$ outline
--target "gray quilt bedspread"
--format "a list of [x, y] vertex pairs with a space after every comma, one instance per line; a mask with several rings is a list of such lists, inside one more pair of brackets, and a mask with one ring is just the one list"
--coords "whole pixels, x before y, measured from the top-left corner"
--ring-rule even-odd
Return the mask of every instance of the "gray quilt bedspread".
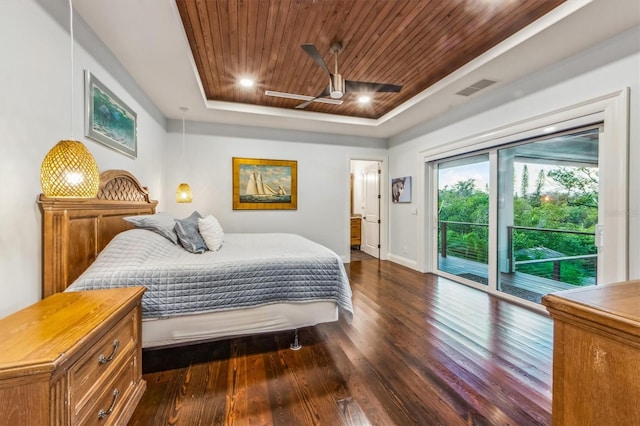
[[323, 246], [297, 235], [289, 234], [225, 234], [223, 246], [216, 252], [208, 251], [202, 254], [192, 254], [152, 231], [133, 229], [120, 234], [113, 239], [93, 263], [67, 290], [72, 291], [141, 285], [147, 288], [142, 301], [143, 318], [158, 318], [239, 308], [283, 302], [335, 301], [346, 320], [350, 322], [353, 316], [350, 285], [342, 261], [334, 252]]

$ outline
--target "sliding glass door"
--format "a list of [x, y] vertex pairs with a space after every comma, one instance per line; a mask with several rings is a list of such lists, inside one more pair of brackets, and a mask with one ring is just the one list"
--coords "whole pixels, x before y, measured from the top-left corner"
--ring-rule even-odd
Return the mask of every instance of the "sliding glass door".
[[465, 279], [484, 285], [488, 285], [489, 233], [489, 158], [487, 153], [437, 163], [438, 194], [438, 269]]
[[598, 162], [599, 128], [593, 128], [514, 146], [498, 150], [498, 197], [500, 201], [498, 208], [498, 290], [534, 302], [540, 302], [542, 295], [555, 291], [596, 284], [597, 248], [595, 244], [595, 233], [598, 222], [599, 177]]
[[565, 289], [596, 284], [598, 252], [595, 239], [598, 222], [599, 182], [599, 126], [591, 127], [514, 143], [485, 150], [476, 154], [440, 160], [433, 163], [437, 182], [437, 239], [434, 249], [437, 254], [437, 271], [448, 277], [476, 286], [486, 286], [491, 292], [500, 292], [536, 303], [547, 293]]

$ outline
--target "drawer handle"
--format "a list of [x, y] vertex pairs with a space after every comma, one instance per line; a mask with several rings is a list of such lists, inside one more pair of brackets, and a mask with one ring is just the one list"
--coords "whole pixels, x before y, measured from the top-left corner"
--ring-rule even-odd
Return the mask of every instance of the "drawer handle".
[[119, 346], [119, 342], [116, 338], [113, 342], [113, 350], [110, 356], [108, 357], [103, 356], [105, 355], [100, 354], [98, 361], [100, 365], [105, 364], [113, 360], [113, 359], [116, 354], [117, 350]]
[[105, 411], [104, 409], [100, 409], [98, 413], [98, 417], [100, 420], [105, 418], [110, 415], [113, 411], [115, 407], [116, 402], [119, 395], [119, 392], [117, 388], [113, 390], [113, 400], [111, 405], [109, 409]]

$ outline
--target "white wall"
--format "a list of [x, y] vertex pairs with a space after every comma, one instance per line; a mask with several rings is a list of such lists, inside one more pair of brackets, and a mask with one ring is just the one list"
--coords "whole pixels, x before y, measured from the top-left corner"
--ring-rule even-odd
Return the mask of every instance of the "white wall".
[[[113, 78], [113, 72], [122, 74], [118, 63], [112, 62], [109, 71], [110, 54], [76, 14], [73, 22], [78, 34], [82, 34], [82, 43], [75, 43], [73, 131], [71, 127], [70, 38], [68, 30], [68, 2], [49, 0], [44, 2], [50, 10], [31, 0], [19, 1], [5, 1], [0, 3], [0, 50], [2, 57], [0, 64], [0, 225], [0, 318], [38, 300], [41, 296], [41, 216], [36, 200], [41, 191], [39, 179], [40, 165], [47, 152], [61, 139], [73, 138], [82, 140], [95, 157], [100, 170], [119, 168], [131, 171], [151, 188], [152, 196], [161, 199], [163, 195], [158, 189], [162, 187], [162, 168], [166, 134], [162, 120], [158, 120], [158, 111], [151, 110], [143, 98], [145, 108], [124, 89], [123, 82], [132, 87], [136, 84], [121, 77]], [[138, 157], [135, 161], [84, 137], [84, 68], [91, 71], [138, 114]], [[67, 17], [65, 26], [59, 24], [51, 12], [59, 12], [59, 16]]]
[[418, 197], [422, 196], [417, 187], [419, 169], [416, 162], [417, 152], [413, 143], [406, 143], [395, 147], [389, 154], [389, 174], [391, 178], [407, 176], [411, 176], [412, 180], [411, 190], [412, 192], [411, 203], [389, 203], [389, 236], [389, 259], [395, 262], [414, 269], [418, 269], [417, 260], [417, 245], [419, 241], [417, 235], [418, 213], [417, 215]]
[[[231, 129], [225, 126], [188, 122], [185, 141], [188, 167], [185, 173], [181, 164], [182, 150], [181, 121], [170, 121], [168, 136], [165, 199], [175, 198], [175, 189], [183, 177], [191, 186], [194, 199], [192, 204], [167, 203], [167, 210], [179, 216], [187, 216], [195, 209], [203, 215], [213, 214], [220, 222], [225, 232], [287, 232], [296, 233], [326, 246], [334, 251], [345, 261], [349, 261], [350, 173], [350, 159], [355, 158], [386, 159], [386, 141], [379, 140], [345, 138], [335, 135], [323, 135], [302, 132], [276, 131], [264, 128], [243, 137], [243, 129]], [[232, 157], [291, 160], [297, 161], [298, 179], [298, 210], [277, 211], [261, 210], [232, 210]]]
[[[295, 232], [328, 246], [348, 262], [349, 232], [349, 161], [353, 158], [371, 158], [386, 160], [386, 140], [197, 123], [189, 123], [188, 149], [189, 167], [187, 178], [194, 192], [194, 204], [175, 204], [175, 188], [182, 177], [181, 122], [172, 122], [171, 133], [167, 134], [165, 118], [95, 34], [78, 15], [74, 14], [74, 63], [73, 128], [71, 124], [71, 70], [68, 2], [64, 0], [18, 0], [0, 3], [0, 94], [0, 222], [3, 227], [0, 236], [0, 318], [41, 299], [41, 216], [36, 200], [41, 191], [39, 180], [40, 165], [47, 152], [61, 139], [81, 139], [95, 157], [100, 170], [123, 169], [130, 171], [150, 190], [151, 198], [160, 201], [158, 209], [186, 216], [194, 209], [217, 216], [227, 232]], [[231, 160], [232, 156], [298, 160], [298, 211], [233, 211], [231, 207]], [[138, 114], [138, 156], [134, 160], [84, 137], [84, 69], [89, 70]]]
[[[389, 153], [389, 175], [395, 176], [424, 174], [424, 169], [417, 153], [428, 148], [447, 144], [491, 131], [525, 119], [574, 105], [630, 87], [630, 119], [629, 234], [630, 278], [640, 278], [640, 265], [632, 259], [640, 258], [640, 193], [636, 190], [640, 185], [640, 168], [634, 166], [640, 156], [640, 29], [636, 27], [578, 55], [533, 74], [522, 80], [496, 90], [475, 101], [470, 102], [463, 110], [439, 118], [391, 139]], [[418, 234], [418, 223], [408, 210], [390, 209], [390, 258], [397, 256], [406, 258], [418, 264], [418, 247], [424, 245], [424, 237]], [[412, 249], [408, 254], [402, 256], [401, 249], [405, 244]], [[424, 193], [424, 188], [415, 188], [419, 197]]]

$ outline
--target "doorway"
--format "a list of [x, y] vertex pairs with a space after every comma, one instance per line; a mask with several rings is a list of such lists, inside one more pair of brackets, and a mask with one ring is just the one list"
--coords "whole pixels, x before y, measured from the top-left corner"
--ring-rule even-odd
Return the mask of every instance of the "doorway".
[[351, 160], [351, 208], [350, 217], [351, 261], [367, 260], [380, 258], [380, 212], [381, 204], [380, 187], [381, 165], [380, 161], [366, 160]]

